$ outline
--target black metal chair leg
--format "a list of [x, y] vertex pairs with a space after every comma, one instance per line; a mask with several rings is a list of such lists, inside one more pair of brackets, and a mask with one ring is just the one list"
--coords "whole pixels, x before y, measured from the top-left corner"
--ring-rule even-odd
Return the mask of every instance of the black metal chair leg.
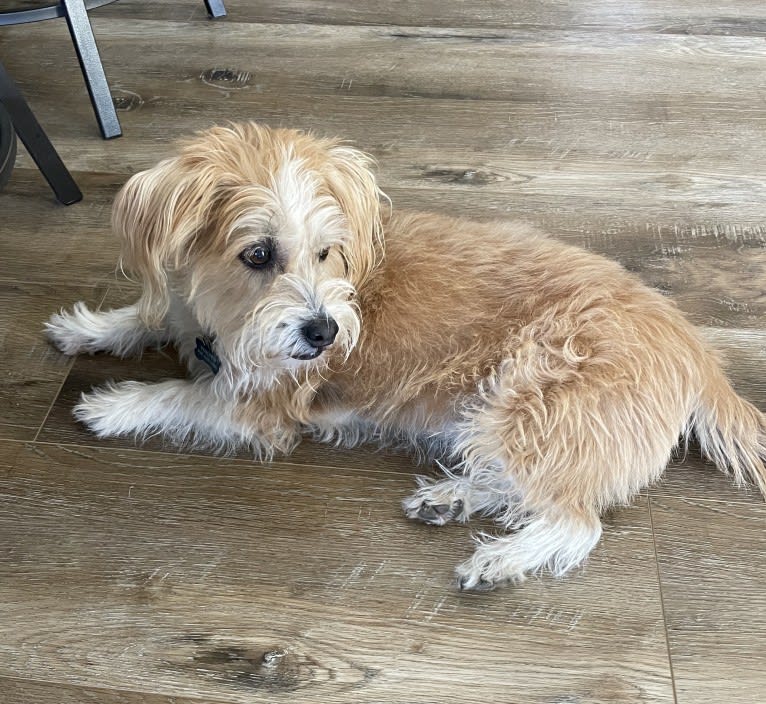
[[10, 116], [17, 134], [51, 187], [60, 202], [67, 205], [80, 201], [83, 195], [35, 117], [23, 96], [0, 62], [0, 100]]
[[224, 6], [223, 0], [205, 0], [205, 4], [207, 9], [208, 14], [213, 18], [218, 18], [227, 16], [226, 10]]
[[62, 6], [75, 47], [92, 104], [104, 139], [108, 139], [121, 136], [121, 129], [88, 16], [83, 0], [61, 0]]

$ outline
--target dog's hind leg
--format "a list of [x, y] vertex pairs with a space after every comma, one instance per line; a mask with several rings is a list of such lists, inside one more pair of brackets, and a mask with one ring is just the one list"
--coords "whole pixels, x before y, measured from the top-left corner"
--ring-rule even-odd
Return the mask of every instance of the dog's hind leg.
[[424, 476], [417, 477], [419, 489], [402, 502], [407, 517], [432, 525], [440, 526], [452, 521], [466, 522], [472, 514], [492, 515], [506, 510], [513, 499], [513, 482], [499, 473], [495, 477], [487, 473], [482, 473], [482, 479], [478, 480], [475, 474], [454, 474], [448, 471], [448, 478], [436, 481]]
[[[486, 384], [482, 399], [467, 411], [455, 442], [468, 474], [484, 475], [487, 466], [504, 468], [499, 471], [514, 482], [517, 500], [497, 521], [506, 533], [497, 537], [482, 536], [474, 555], [456, 569], [461, 589], [484, 589], [505, 581], [520, 582], [527, 574], [547, 569], [559, 576], [583, 562], [602, 535], [599, 514], [610, 505], [623, 504], [662, 473], [687, 418], [688, 394], [680, 370], [668, 369], [639, 356], [645, 352], [641, 346], [621, 342], [621, 331], [612, 331], [614, 322], [604, 313], [606, 323], [593, 312], [585, 322], [563, 316], [523, 329], [515, 340], [510, 356], [493, 379]], [[657, 388], [650, 391], [641, 373], [643, 369], [653, 370]], [[604, 343], [589, 326], [600, 321], [609, 333]]]
[[596, 512], [555, 511], [531, 517], [527, 523], [514, 533], [498, 537], [482, 536], [478, 539], [478, 546], [472, 557], [457, 567], [458, 582], [460, 589], [487, 590], [502, 582], [521, 582], [528, 573], [534, 573], [546, 568], [558, 577], [582, 563], [597, 543], [601, 535], [601, 522]]
[[62, 311], [53, 315], [45, 324], [45, 331], [48, 338], [60, 351], [68, 355], [87, 353], [106, 352], [119, 357], [127, 357], [140, 354], [147, 347], [159, 347], [167, 342], [167, 333], [164, 329], [150, 330], [139, 317], [137, 307], [133, 305], [105, 311], [92, 311], [82, 302], [77, 302], [71, 311]]

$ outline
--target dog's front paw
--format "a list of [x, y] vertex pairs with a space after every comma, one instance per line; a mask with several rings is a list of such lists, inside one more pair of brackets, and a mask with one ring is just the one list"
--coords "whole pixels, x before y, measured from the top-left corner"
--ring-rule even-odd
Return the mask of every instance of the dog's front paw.
[[63, 353], [70, 356], [82, 353], [92, 353], [97, 351], [97, 339], [94, 335], [92, 321], [94, 315], [83, 302], [77, 302], [71, 312], [63, 310], [52, 315], [44, 325], [46, 335], [52, 344]]
[[141, 401], [143, 391], [148, 385], [138, 382], [122, 382], [117, 384], [111, 383], [95, 389], [89, 393], [83, 393], [79, 402], [73, 410], [73, 414], [78, 421], [84, 424], [99, 437], [132, 435], [137, 433], [146, 427], [145, 408]]
[[440, 526], [454, 520], [463, 521], [467, 519], [464, 508], [464, 501], [457, 497], [455, 489], [456, 483], [452, 480], [444, 480], [433, 483], [421, 477], [418, 482], [422, 485], [414, 494], [403, 501], [403, 508], [407, 517], [432, 525]]

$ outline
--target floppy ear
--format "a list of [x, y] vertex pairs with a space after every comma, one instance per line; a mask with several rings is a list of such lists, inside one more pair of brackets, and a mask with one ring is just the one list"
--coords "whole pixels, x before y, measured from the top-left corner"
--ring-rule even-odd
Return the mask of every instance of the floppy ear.
[[160, 327], [169, 305], [168, 271], [179, 267], [186, 261], [193, 240], [205, 222], [215, 189], [204, 169], [195, 170], [180, 157], [164, 160], [156, 166], [132, 176], [115, 198], [112, 213], [112, 227], [122, 243], [121, 263], [124, 269], [136, 275], [144, 287], [138, 303], [139, 314], [148, 327]]
[[335, 146], [329, 149], [329, 157], [325, 178], [332, 196], [337, 200], [343, 212], [352, 235], [352, 241], [343, 248], [352, 280], [357, 287], [369, 275], [379, 262], [383, 253], [383, 244], [380, 211], [380, 198], [385, 196], [379, 189], [374, 175], [370, 168], [374, 162], [371, 157], [354, 148], [346, 146]]

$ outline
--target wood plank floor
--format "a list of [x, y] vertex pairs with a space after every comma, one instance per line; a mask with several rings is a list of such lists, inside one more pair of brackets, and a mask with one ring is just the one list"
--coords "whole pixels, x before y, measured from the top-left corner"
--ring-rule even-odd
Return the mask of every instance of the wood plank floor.
[[490, 594], [460, 594], [452, 583], [452, 568], [470, 552], [473, 525], [433, 529], [407, 522], [398, 507], [423, 469], [404, 455], [367, 449], [343, 451], [306, 443], [289, 459], [264, 467], [243, 456], [222, 458], [180, 452], [160, 442], [96, 441], [73, 422], [69, 411], [81, 391], [110, 378], [154, 379], [181, 374], [172, 355], [152, 352], [140, 360], [66, 359], [45, 344], [40, 327], [50, 312], [78, 300], [119, 306], [135, 291], [115, 274], [117, 244], [109, 233], [109, 203], [128, 175], [170, 153], [175, 136], [225, 120], [254, 119], [348, 137], [378, 158], [381, 183], [396, 205], [479, 217], [524, 218], [569, 241], [613, 257], [673, 298], [724, 354], [739, 392], [766, 410], [766, 4], [749, 0], [694, 4], [679, 0], [578, 3], [487, 0], [402, 2], [228, 1], [229, 18], [211, 23], [197, 0], [121, 0], [91, 14], [124, 131], [121, 140], [101, 141], [64, 22], [0, 28], [0, 59], [15, 78], [86, 194], [82, 204], [58, 206], [23, 148], [0, 207], [0, 704], [178, 704], [234, 702], [588, 704], [755, 704], [766, 701], [766, 509], [755, 493], [734, 488], [692, 451], [672, 466], [661, 484], [605, 518], [604, 539], [583, 569], [561, 580], [545, 577]]

